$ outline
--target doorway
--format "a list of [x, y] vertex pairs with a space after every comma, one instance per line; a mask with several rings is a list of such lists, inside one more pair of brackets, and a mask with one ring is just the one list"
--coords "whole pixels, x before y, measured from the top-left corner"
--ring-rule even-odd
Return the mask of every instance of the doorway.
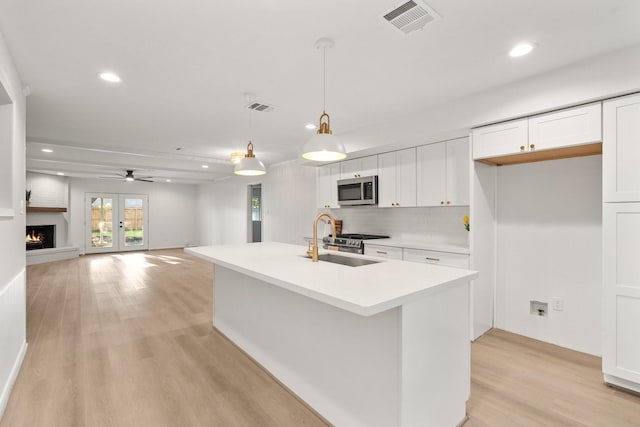
[[262, 213], [261, 184], [254, 184], [249, 186], [249, 216], [250, 228], [249, 226], [250, 235], [248, 239], [249, 242], [262, 242]]
[[148, 239], [148, 196], [136, 194], [90, 193], [85, 193], [85, 200], [86, 211], [85, 216], [85, 253], [117, 252], [149, 249]]

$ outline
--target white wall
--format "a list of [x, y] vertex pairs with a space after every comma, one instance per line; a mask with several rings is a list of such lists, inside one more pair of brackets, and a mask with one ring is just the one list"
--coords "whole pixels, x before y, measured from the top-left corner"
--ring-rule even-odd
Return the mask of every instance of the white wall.
[[468, 232], [464, 229], [463, 217], [469, 215], [469, 206], [448, 207], [385, 208], [371, 207], [349, 207], [330, 210], [337, 219], [343, 220], [343, 233], [365, 233], [387, 235], [397, 239], [424, 241], [468, 247]]
[[65, 176], [61, 176], [29, 172], [26, 175], [26, 189], [32, 191], [30, 202], [30, 206], [39, 207], [68, 207], [69, 191], [69, 178]]
[[315, 168], [298, 164], [297, 160], [272, 166], [267, 169], [267, 174], [261, 177], [242, 177], [234, 176], [227, 180], [200, 186], [198, 194], [198, 227], [201, 231], [199, 244], [204, 245], [212, 245], [246, 243], [248, 239], [248, 186], [252, 184], [262, 184], [263, 222], [263, 241], [275, 241], [301, 245], [305, 245], [304, 236], [312, 236], [312, 222], [316, 213], [315, 204]]
[[149, 249], [175, 248], [191, 245], [198, 241], [198, 232], [196, 223], [197, 191], [197, 186], [193, 185], [173, 184], [169, 183], [125, 182], [117, 180], [71, 178], [69, 183], [70, 189], [69, 220], [69, 234], [67, 240], [68, 246], [76, 246], [80, 248], [80, 253], [84, 253], [85, 235], [84, 223], [85, 207], [85, 193], [100, 192], [126, 194], [148, 194], [149, 206]]
[[21, 209], [21, 203], [25, 199], [25, 127], [26, 119], [25, 112], [26, 104], [21, 85], [21, 81], [13, 64], [13, 60], [1, 34], [0, 35], [0, 82], [12, 102], [13, 114], [13, 130], [11, 138], [0, 140], [3, 145], [2, 153], [11, 153], [11, 186], [0, 186], [2, 193], [0, 200], [9, 200], [15, 216], [0, 217], [0, 390], [0, 417], [2, 416], [8, 400], [10, 390], [19, 370], [26, 347], [25, 282], [24, 278], [25, 264], [24, 234], [25, 228], [25, 217]]
[[[602, 156], [586, 157], [498, 167], [498, 174], [496, 318], [496, 327], [551, 343], [596, 355], [601, 355], [601, 341], [602, 167]], [[530, 299], [549, 303], [548, 318], [530, 314]], [[554, 296], [564, 299], [564, 311], [553, 311], [551, 307]]]

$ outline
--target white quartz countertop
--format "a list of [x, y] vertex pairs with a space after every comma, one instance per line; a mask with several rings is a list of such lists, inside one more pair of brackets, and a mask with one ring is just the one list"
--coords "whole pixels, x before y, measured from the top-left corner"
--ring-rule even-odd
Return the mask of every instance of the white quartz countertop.
[[411, 240], [390, 238], [388, 239], [380, 239], [364, 240], [365, 244], [405, 248], [426, 250], [470, 255], [469, 247], [433, 242]]
[[[306, 248], [302, 246], [271, 242], [185, 248], [185, 252], [268, 283], [363, 316], [370, 316], [404, 304], [438, 291], [440, 287], [454, 284], [476, 278], [479, 274], [475, 271], [442, 266], [385, 259], [340, 252], [330, 252], [339, 256], [356, 257], [379, 260], [379, 263], [355, 267], [322, 261], [314, 263], [306, 255]], [[329, 251], [320, 250], [321, 254]]]

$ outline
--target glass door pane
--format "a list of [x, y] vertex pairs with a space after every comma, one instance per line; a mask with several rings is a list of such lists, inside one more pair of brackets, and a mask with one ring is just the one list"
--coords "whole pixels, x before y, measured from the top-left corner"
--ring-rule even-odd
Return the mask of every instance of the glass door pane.
[[91, 197], [91, 248], [113, 248], [113, 199], [104, 197]]
[[117, 219], [118, 215], [118, 198], [117, 194], [102, 193], [85, 193], [85, 253], [91, 253], [108, 252], [117, 251], [118, 245]]

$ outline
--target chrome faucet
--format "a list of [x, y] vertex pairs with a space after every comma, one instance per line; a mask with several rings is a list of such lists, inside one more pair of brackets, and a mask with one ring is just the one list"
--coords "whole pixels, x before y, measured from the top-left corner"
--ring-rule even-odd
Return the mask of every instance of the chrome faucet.
[[307, 250], [307, 254], [311, 257], [313, 262], [317, 262], [318, 260], [317, 232], [317, 225], [319, 220], [324, 216], [328, 217], [330, 223], [332, 228], [332, 235], [335, 239], [336, 235], [336, 228], [335, 219], [330, 213], [326, 212], [320, 212], [315, 218], [313, 224], [313, 246]]

